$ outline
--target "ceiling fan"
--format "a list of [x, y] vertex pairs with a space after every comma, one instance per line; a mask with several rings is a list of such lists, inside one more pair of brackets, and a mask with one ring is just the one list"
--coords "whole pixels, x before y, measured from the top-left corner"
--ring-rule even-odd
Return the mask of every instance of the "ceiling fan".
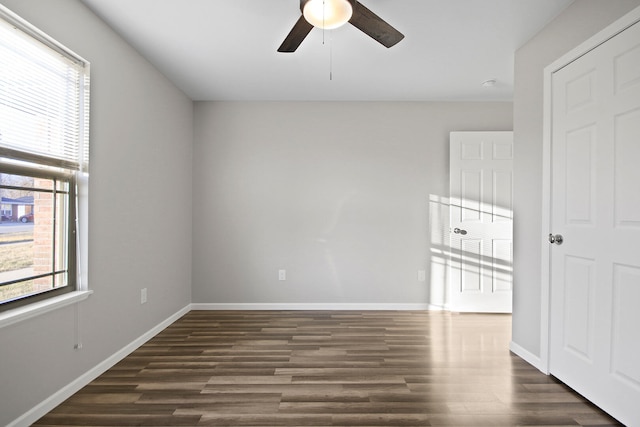
[[404, 35], [366, 7], [356, 0], [300, 0], [300, 8], [303, 14], [298, 20], [279, 48], [277, 52], [294, 52], [314, 27], [329, 29], [336, 28], [348, 22], [389, 49], [403, 39]]

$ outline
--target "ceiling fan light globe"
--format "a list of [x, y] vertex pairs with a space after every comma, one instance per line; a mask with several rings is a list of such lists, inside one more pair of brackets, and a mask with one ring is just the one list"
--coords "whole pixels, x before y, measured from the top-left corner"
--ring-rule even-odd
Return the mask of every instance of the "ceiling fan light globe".
[[303, 15], [308, 22], [315, 27], [326, 29], [335, 29], [347, 23], [352, 18], [353, 10], [351, 3], [347, 0], [309, 0], [304, 6], [303, 11]]

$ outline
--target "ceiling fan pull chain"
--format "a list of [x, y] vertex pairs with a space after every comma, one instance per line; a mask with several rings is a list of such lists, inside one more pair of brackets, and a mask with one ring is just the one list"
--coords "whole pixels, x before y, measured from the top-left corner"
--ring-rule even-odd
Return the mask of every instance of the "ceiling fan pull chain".
[[329, 60], [330, 64], [329, 75], [329, 80], [331, 81], [333, 80], [332, 76], [333, 62], [333, 49], [332, 51], [333, 43], [333, 38], [331, 34], [330, 33], [329, 42], [329, 47], [330, 51], [329, 52]]

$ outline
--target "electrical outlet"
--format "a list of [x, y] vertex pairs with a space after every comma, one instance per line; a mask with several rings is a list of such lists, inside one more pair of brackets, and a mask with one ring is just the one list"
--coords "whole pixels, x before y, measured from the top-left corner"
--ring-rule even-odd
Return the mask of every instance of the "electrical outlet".
[[145, 304], [147, 301], [147, 288], [142, 288], [140, 294], [140, 304]]
[[425, 282], [426, 280], [426, 271], [424, 270], [418, 270], [417, 275], [417, 280], [420, 282]]
[[285, 281], [286, 279], [286, 270], [282, 269], [278, 271], [278, 277], [279, 281]]

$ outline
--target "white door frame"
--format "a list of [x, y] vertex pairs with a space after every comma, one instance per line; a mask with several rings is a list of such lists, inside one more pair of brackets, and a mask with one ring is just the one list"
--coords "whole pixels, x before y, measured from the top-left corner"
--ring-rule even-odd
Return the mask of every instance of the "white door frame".
[[554, 73], [625, 30], [640, 21], [640, 7], [637, 7], [551, 64], [544, 69], [543, 135], [542, 206], [541, 294], [540, 366], [536, 366], [543, 372], [549, 375], [550, 343], [550, 255], [550, 245], [547, 240], [547, 234], [554, 231], [550, 230], [551, 218], [551, 184], [551, 170], [552, 160], [551, 156], [552, 134], [552, 77]]

